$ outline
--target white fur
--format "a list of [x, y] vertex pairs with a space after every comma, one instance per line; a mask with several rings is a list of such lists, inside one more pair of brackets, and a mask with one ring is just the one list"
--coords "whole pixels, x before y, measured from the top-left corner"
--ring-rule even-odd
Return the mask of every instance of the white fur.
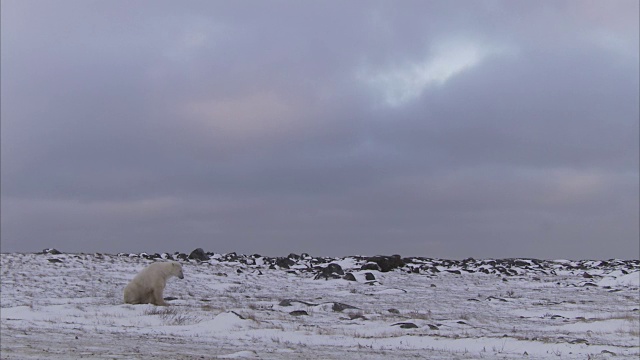
[[183, 279], [184, 277], [181, 265], [173, 261], [168, 262], [157, 262], [151, 264], [138, 273], [128, 285], [124, 288], [124, 302], [130, 304], [153, 304], [159, 306], [166, 306], [167, 304], [163, 298], [163, 291], [169, 278], [173, 276]]

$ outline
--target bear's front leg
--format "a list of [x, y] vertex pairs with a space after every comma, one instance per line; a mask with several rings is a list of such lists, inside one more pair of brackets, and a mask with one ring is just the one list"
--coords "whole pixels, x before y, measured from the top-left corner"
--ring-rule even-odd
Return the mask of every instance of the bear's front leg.
[[168, 304], [164, 301], [163, 296], [163, 288], [158, 288], [154, 289], [154, 299], [153, 304], [157, 306], [167, 306]]

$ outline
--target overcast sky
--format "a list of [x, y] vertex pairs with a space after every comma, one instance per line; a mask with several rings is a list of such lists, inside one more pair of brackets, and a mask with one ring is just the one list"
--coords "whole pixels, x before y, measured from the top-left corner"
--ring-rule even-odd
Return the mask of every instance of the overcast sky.
[[51, 247], [68, 252], [189, 252], [198, 246], [208, 251], [284, 256], [292, 252], [325, 256], [390, 254], [450, 258], [639, 258], [639, 1], [218, 1], [52, 1], [2, 0], [1, 31], [1, 236], [2, 252], [29, 252]]

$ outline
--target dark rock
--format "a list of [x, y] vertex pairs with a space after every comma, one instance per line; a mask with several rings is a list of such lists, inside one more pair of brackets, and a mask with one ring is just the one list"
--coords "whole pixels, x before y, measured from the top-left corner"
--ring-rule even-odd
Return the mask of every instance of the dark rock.
[[286, 257], [293, 260], [300, 260], [301, 258], [301, 256], [294, 253], [291, 253]]
[[344, 280], [353, 281], [357, 281], [354, 275], [352, 274], [354, 273], [346, 273], [343, 278]]
[[189, 258], [192, 259], [200, 261], [207, 261], [210, 259], [209, 258], [202, 248], [197, 248], [190, 253]]
[[394, 326], [400, 326], [400, 328], [408, 329], [413, 328], [417, 328], [419, 327], [415, 324], [410, 322], [400, 322], [402, 323], [398, 323], [391, 325]]
[[455, 274], [461, 275], [461, 271], [459, 270], [446, 270], [447, 272]]
[[[359, 319], [366, 320], [368, 319], [363, 315], [361, 313], [357, 313], [351, 312], [353, 313], [348, 314], [348, 319], [351, 320], [355, 320]], [[340, 319], [344, 319], [346, 318], [342, 318]]]
[[239, 274], [243, 273], [244, 272], [240, 269], [238, 269], [235, 271]]
[[430, 287], [434, 287], [432, 288], [438, 287], [434, 284], [431, 284]]
[[317, 306], [318, 304], [302, 301], [291, 299], [283, 299], [279, 304], [279, 306], [292, 306], [292, 303], [295, 302], [303, 304], [307, 306]]
[[369, 272], [365, 273], [365, 278], [368, 282], [369, 281], [375, 280], [375, 278], [374, 274], [373, 274]]
[[282, 257], [280, 257], [276, 259], [276, 265], [282, 268], [288, 269], [296, 263], [292, 260], [288, 258]]
[[585, 339], [574, 339], [576, 340], [569, 341], [569, 343], [574, 344], [581, 344], [581, 343], [585, 344], [589, 344], [589, 341]]
[[531, 264], [525, 261], [519, 260], [515, 260], [510, 263], [514, 266], [523, 267], [530, 266]]
[[314, 264], [324, 264], [329, 262], [333, 260], [330, 260], [325, 258], [315, 257], [316, 258], [312, 258], [311, 261]]
[[234, 311], [228, 311], [231, 313], [235, 315], [239, 318], [243, 320], [245, 320], [245, 318], [241, 315]]
[[327, 266], [323, 268], [316, 274], [315, 279], [317, 280], [322, 278], [327, 279], [331, 278], [335, 279], [339, 279], [341, 276], [345, 274], [341, 266], [335, 263], [332, 263]]
[[61, 252], [53, 248], [49, 248], [51, 249], [44, 249], [42, 253], [45, 254], [57, 255], [62, 254]]
[[361, 270], [370, 270], [379, 271], [381, 270], [379, 265], [377, 263], [373, 262], [370, 262], [366, 263], [361, 266]]
[[59, 259], [55, 259], [56, 258], [52, 259], [47, 259], [49, 262], [54, 263], [62, 263], [63, 261]]
[[394, 308], [390, 308], [389, 310], [388, 308], [388, 312], [395, 314], [399, 314], [400, 312], [399, 310]]
[[177, 259], [185, 261], [189, 261], [188, 257], [189, 256], [183, 253], [177, 253], [176, 256]]
[[439, 330], [439, 327], [436, 326], [431, 324], [428, 324], [429, 329], [432, 330]]
[[[238, 261], [239, 257], [238, 256], [235, 252], [230, 252], [232, 253], [228, 253], [223, 256], [222, 257], [222, 261], [230, 262], [234, 262]], [[208, 256], [207, 257], [208, 259]]]
[[296, 311], [291, 311], [289, 314], [293, 316], [307, 316], [309, 315], [306, 311], [302, 310], [294, 310]]
[[326, 268], [325, 266], [325, 270], [330, 271], [333, 273], [339, 274], [340, 275], [344, 275], [344, 272], [342, 268], [339, 264], [334, 263], [330, 263]]
[[390, 256], [376, 256], [368, 258], [367, 261], [376, 263], [380, 267], [380, 271], [384, 272], [388, 272], [394, 269], [399, 268], [405, 266], [405, 264], [400, 255], [394, 255]]
[[341, 303], [337, 303], [337, 302], [333, 304], [332, 309], [333, 311], [340, 312], [346, 309], [358, 309], [359, 311], [359, 308], [347, 304]]
[[497, 300], [501, 302], [509, 302], [506, 299], [494, 297], [492, 296], [490, 296], [485, 300], [489, 301], [493, 300]]
[[171, 301], [176, 300], [179, 298], [173, 297], [164, 297], [165, 302], [166, 301]]

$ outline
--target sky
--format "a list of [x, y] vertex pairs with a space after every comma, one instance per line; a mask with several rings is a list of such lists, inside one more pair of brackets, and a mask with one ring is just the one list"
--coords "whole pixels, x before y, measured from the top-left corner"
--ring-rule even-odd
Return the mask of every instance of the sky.
[[638, 0], [514, 1], [136, 1], [2, 0], [1, 11], [1, 252], [36, 252], [48, 247], [67, 252], [188, 252], [199, 247], [206, 251], [285, 256], [290, 253], [330, 256], [391, 254], [446, 258], [503, 258], [510, 257], [588, 259], [640, 259], [639, 195], [639, 4]]

